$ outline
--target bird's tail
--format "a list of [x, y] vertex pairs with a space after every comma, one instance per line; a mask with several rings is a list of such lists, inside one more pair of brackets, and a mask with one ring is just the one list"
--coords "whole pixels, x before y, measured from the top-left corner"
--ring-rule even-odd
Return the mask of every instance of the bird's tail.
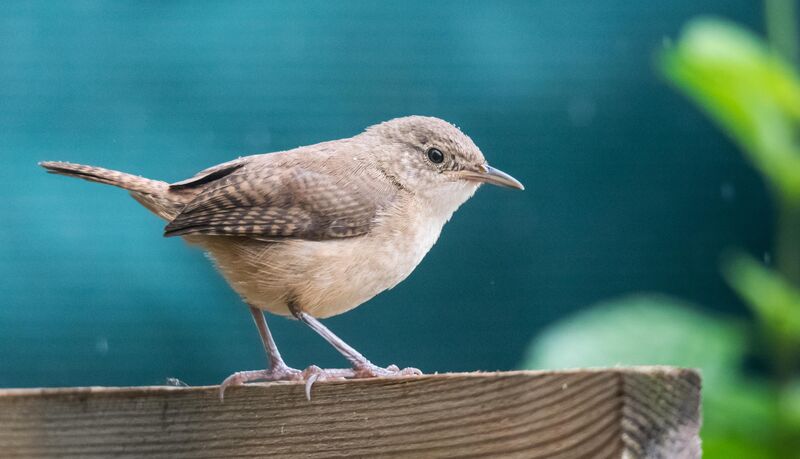
[[53, 162], [47, 161], [38, 163], [50, 173], [80, 178], [90, 181], [113, 185], [134, 192], [146, 194], [163, 194], [168, 188], [168, 183], [161, 181], [153, 180], [130, 174], [98, 167], [77, 164], [65, 162]]
[[163, 181], [154, 180], [130, 174], [98, 167], [64, 162], [55, 162], [48, 161], [38, 163], [50, 173], [68, 176], [111, 185], [130, 191], [133, 197], [147, 208], [161, 217], [168, 220], [174, 217], [179, 208], [183, 205], [179, 196], [174, 196], [169, 191], [169, 185]]

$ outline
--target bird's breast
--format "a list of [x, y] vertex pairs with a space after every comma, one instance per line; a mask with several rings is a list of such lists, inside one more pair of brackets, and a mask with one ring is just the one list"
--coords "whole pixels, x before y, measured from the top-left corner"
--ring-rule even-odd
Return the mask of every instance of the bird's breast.
[[438, 238], [444, 222], [437, 222], [430, 219], [422, 219], [412, 223], [397, 225], [387, 222], [379, 223], [365, 236], [342, 240], [318, 242], [310, 251], [309, 259], [313, 259], [305, 279], [298, 279], [296, 291], [301, 299], [304, 309], [318, 317], [327, 317], [345, 312], [365, 302], [381, 292], [395, 286], [406, 278], [422, 260]]
[[292, 301], [306, 312], [320, 318], [341, 314], [365, 302], [384, 290], [390, 289], [406, 278], [421, 261], [437, 240], [447, 219], [406, 208], [387, 213], [378, 219], [367, 234], [357, 237], [319, 241], [291, 240], [270, 243], [250, 240], [242, 241], [233, 248], [229, 245], [204, 244], [231, 285], [250, 304], [277, 314], [289, 315], [288, 302]]

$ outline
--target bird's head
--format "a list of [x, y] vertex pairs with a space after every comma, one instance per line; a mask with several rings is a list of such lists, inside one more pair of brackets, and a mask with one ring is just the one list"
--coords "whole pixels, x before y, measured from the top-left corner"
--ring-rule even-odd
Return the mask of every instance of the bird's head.
[[432, 204], [440, 203], [445, 207], [453, 207], [451, 212], [470, 197], [481, 183], [486, 183], [523, 190], [523, 185], [511, 176], [489, 165], [480, 150], [471, 139], [455, 126], [443, 120], [434, 117], [411, 116], [395, 119], [370, 127], [363, 135], [371, 137], [376, 145], [381, 146], [373, 150], [377, 156], [377, 162], [383, 173], [401, 186], [420, 196], [429, 199]]

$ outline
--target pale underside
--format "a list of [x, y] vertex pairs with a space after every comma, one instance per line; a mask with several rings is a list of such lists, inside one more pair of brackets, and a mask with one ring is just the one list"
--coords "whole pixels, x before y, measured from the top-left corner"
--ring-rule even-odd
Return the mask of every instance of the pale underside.
[[[302, 156], [273, 154], [247, 158], [244, 166], [224, 178], [208, 183], [172, 220], [167, 229], [206, 250], [231, 286], [252, 306], [280, 315], [290, 315], [289, 304], [321, 319], [345, 312], [405, 280], [436, 241], [444, 225], [457, 207], [476, 191], [477, 184], [451, 182], [445, 186], [435, 200], [399, 187], [372, 165], [359, 161], [325, 161], [340, 152], [334, 151], [317, 151], [312, 162], [297, 162]], [[331, 170], [329, 164], [347, 164], [348, 170]], [[174, 193], [186, 193], [185, 184], [180, 183]]]
[[223, 275], [248, 304], [279, 315], [291, 315], [287, 305], [290, 301], [307, 313], [319, 318], [325, 318], [345, 312], [365, 302], [382, 291], [393, 287], [406, 278], [419, 263], [438, 238], [443, 222], [430, 221], [426, 224], [406, 229], [402, 235], [392, 231], [383, 231], [382, 224], [368, 234], [356, 237], [318, 241], [290, 239], [272, 243], [248, 238], [209, 236], [187, 236], [187, 240], [205, 248]]

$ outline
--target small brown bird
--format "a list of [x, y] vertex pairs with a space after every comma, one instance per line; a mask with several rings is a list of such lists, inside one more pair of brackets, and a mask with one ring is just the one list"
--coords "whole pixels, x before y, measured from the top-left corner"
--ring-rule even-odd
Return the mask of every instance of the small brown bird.
[[[423, 259], [456, 209], [472, 196], [482, 182], [524, 190], [516, 179], [488, 165], [476, 144], [456, 127], [438, 118], [410, 116], [374, 125], [354, 137], [273, 153], [247, 156], [206, 169], [191, 178], [171, 184], [102, 168], [62, 162], [41, 162], [49, 172], [117, 186], [124, 189], [149, 210], [167, 221], [164, 236], [180, 236], [206, 250], [231, 286], [249, 306], [269, 359], [269, 369], [234, 373], [221, 384], [221, 397], [226, 387], [256, 380], [305, 380], [307, 397], [314, 380], [323, 379], [420, 374], [419, 369], [379, 368], [331, 332], [318, 320], [348, 311], [404, 280]], [[275, 344], [262, 311], [300, 319], [347, 358], [353, 368], [322, 370], [314, 365], [303, 371], [286, 366]]]

